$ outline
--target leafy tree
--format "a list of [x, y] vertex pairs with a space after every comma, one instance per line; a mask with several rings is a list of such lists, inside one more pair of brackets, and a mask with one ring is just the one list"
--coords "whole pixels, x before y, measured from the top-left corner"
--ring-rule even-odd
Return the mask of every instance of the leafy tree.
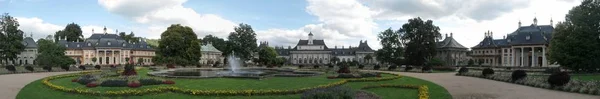
[[407, 23], [402, 26], [398, 31], [402, 36], [401, 39], [405, 41], [406, 50], [405, 53], [407, 60], [406, 62], [412, 65], [423, 65], [427, 62], [425, 61], [430, 59], [436, 55], [436, 39], [440, 38], [441, 34], [439, 32], [440, 28], [437, 26], [435, 26], [431, 20], [424, 21], [419, 17], [417, 18], [409, 19]]
[[427, 64], [427, 66], [441, 66], [445, 65], [443, 60], [437, 58], [433, 58], [429, 60]]
[[391, 28], [387, 28], [389, 29], [383, 31], [378, 35], [378, 39], [381, 40], [380, 43], [383, 47], [377, 51], [376, 55], [378, 60], [381, 61], [385, 63], [392, 63], [396, 65], [401, 65], [402, 63], [404, 53], [404, 49], [402, 43], [400, 39], [402, 37], [401, 33], [398, 33], [394, 32]]
[[478, 62], [479, 66], [483, 66], [482, 65], [484, 62], [483, 58], [482, 60], [481, 58]]
[[468, 62], [468, 66], [474, 66], [474, 60], [473, 59], [469, 59]]
[[65, 47], [61, 46], [60, 45], [53, 42], [51, 40], [39, 39], [37, 43], [38, 43], [39, 48], [38, 50], [39, 54], [37, 58], [35, 60], [36, 64], [43, 66], [55, 66], [53, 67], [62, 66], [67, 66], [71, 64], [75, 64], [76, 63], [75, 60], [72, 59], [65, 55], [64, 53], [66, 49]]
[[334, 64], [339, 62], [341, 60], [336, 56], [333, 57], [329, 60], [334, 63]]
[[365, 63], [370, 63], [370, 62], [373, 58], [374, 57], [370, 54], [367, 54], [364, 58], [367, 62]]
[[597, 65], [600, 64], [600, 58], [596, 58], [600, 55], [600, 40], [600, 3], [596, 0], [584, 0], [581, 4], [571, 9], [565, 18], [565, 21], [558, 23], [555, 29], [550, 42], [549, 51], [549, 59], [554, 62], [556, 62], [561, 65], [576, 72], [599, 72], [596, 70], [600, 69]]
[[131, 34], [126, 34], [125, 32], [121, 32], [120, 31], [119, 36], [125, 40], [126, 42], [130, 42], [130, 41], [135, 43], [139, 43], [139, 41], [140, 37], [135, 37], [135, 34], [132, 32], [129, 33]]
[[264, 63], [263, 64], [267, 65], [276, 64], [278, 60], [277, 59], [278, 54], [275, 50], [274, 48], [270, 47], [264, 47], [263, 49], [262, 47], [260, 51], [259, 49], [259, 60]]
[[137, 64], [142, 65], [144, 60], [142, 59], [144, 58], [138, 58], [137, 60]]
[[183, 26], [179, 24], [173, 24], [165, 31], [161, 34], [161, 38], [159, 42], [159, 46], [157, 52], [156, 58], [154, 61], [160, 64], [163, 63], [169, 64], [188, 65], [193, 65], [197, 64], [200, 59], [201, 55], [200, 41], [197, 38], [197, 36], [189, 26]]
[[54, 37], [56, 41], [60, 39], [64, 39], [66, 36], [66, 41], [70, 41], [68, 42], [75, 41], [83, 41], [83, 38], [82, 31], [79, 25], [74, 23], [69, 23], [71, 24], [67, 24], [67, 26], [62, 30], [57, 31], [54, 36]]
[[256, 37], [256, 33], [255, 33], [250, 25], [241, 23], [239, 26], [234, 28], [235, 32], [231, 32], [228, 37], [228, 39], [231, 45], [228, 46], [232, 47], [232, 51], [236, 54], [234, 55], [238, 57], [243, 61], [247, 61], [245, 60], [251, 59], [253, 53], [258, 50], [256, 41], [257, 41]]
[[[92, 60], [93, 63], [94, 61], [94, 65], [98, 59], [95, 57], [94, 56], [91, 60]], [[126, 57], [126, 59], [127, 59], [127, 58]]]
[[21, 43], [23, 40], [23, 31], [20, 30], [19, 27], [20, 26], [18, 22], [15, 18], [11, 16], [7, 13], [4, 13], [0, 18], [0, 64], [2, 60], [3, 60], [7, 62], [12, 61], [12, 63], [16, 63], [15, 60], [17, 57], [17, 55], [21, 53], [25, 48], [25, 46]]

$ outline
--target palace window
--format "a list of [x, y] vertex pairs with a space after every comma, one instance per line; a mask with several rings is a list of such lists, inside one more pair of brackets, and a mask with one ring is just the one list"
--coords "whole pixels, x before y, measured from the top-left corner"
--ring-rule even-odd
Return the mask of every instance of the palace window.
[[106, 44], [110, 46], [111, 44], [111, 42], [109, 42]]

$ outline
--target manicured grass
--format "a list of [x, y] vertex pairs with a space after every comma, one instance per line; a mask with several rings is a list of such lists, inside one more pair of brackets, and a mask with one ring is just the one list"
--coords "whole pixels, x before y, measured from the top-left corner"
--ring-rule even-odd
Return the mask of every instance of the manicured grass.
[[[217, 90], [222, 89], [234, 90], [255, 89], [292, 89], [316, 86], [318, 85], [332, 83], [342, 79], [326, 79], [326, 75], [319, 75], [321, 76], [307, 77], [273, 77], [261, 80], [253, 79], [220, 78], [200, 79], [172, 79], [177, 83], [173, 85], [163, 85], [143, 86], [137, 89], [151, 88], [161, 86], [176, 86], [181, 88], [198, 89], [213, 89]], [[66, 99], [97, 98], [113, 98], [142, 99], [155, 98], [166, 99], [164, 98], [179, 99], [197, 98], [206, 99], [245, 99], [249, 98], [254, 99], [299, 99], [301, 94], [285, 95], [257, 96], [195, 96], [184, 94], [167, 92], [167, 93], [150, 94], [141, 96], [122, 96], [118, 97], [110, 96], [94, 96], [68, 93], [54, 90], [49, 88], [41, 83], [41, 79], [27, 85], [21, 90], [17, 96], [17, 99], [47, 99], [62, 98]], [[451, 95], [443, 87], [427, 81], [410, 77], [403, 77], [398, 79], [385, 81], [373, 82], [350, 82], [344, 85], [357, 90], [366, 85], [389, 84], [411, 84], [420, 85], [424, 84], [429, 86], [430, 96], [433, 99], [450, 99]], [[367, 89], [367, 91], [371, 91], [386, 99], [394, 98], [411, 99], [417, 98], [418, 94], [417, 89], [380, 88], [379, 88]], [[76, 77], [71, 77], [69, 78], [65, 78], [53, 80], [51, 82], [58, 85], [73, 88], [87, 89], [100, 91], [111, 90], [116, 90], [131, 89], [126, 87], [104, 87], [88, 88], [83, 85], [69, 81]], [[147, 69], [140, 69], [138, 72], [141, 77], [148, 77], [146, 75]], [[383, 77], [392, 76], [394, 75], [384, 74]]]
[[571, 78], [576, 79], [588, 81], [596, 81], [600, 80], [600, 75], [590, 75], [588, 74], [582, 75], [575, 74], [571, 76], [573, 77]]

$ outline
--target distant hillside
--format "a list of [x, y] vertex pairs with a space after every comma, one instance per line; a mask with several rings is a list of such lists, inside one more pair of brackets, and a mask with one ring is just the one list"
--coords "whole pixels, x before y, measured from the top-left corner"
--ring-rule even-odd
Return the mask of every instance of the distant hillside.
[[160, 40], [158, 39], [146, 39], [146, 41], [149, 45], [154, 46], [158, 47], [157, 46], [159, 45], [158, 41]]

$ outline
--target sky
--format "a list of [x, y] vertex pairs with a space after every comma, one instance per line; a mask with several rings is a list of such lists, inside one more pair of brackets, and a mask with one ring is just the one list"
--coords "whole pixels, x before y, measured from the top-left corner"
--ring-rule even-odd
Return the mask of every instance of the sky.
[[270, 46], [289, 46], [294, 47], [299, 39], [307, 39], [309, 32], [313, 33], [315, 39], [323, 39], [330, 48], [336, 46], [341, 47], [358, 46], [360, 41], [365, 41], [374, 49], [382, 48], [376, 36], [382, 31], [389, 28], [397, 30], [411, 18], [420, 17], [425, 20], [432, 20], [436, 26], [440, 26], [440, 33], [450, 35], [464, 46], [469, 48], [474, 46], [482, 40], [486, 31], [493, 31], [493, 38], [500, 39], [517, 29], [519, 20], [525, 26], [533, 23], [533, 18], [537, 18], [540, 25], [548, 25], [552, 19], [554, 24], [564, 21], [564, 17], [571, 8], [580, 4], [581, 0], [188, 0], [75, 0], [0, 0], [0, 12], [7, 13], [16, 18], [20, 24], [20, 29], [36, 39], [52, 35], [57, 31], [63, 29], [68, 23], [75, 23], [81, 26], [84, 36], [88, 37], [94, 33], [103, 33], [102, 27], [106, 27], [108, 33], [123, 32], [133, 32], [137, 36], [152, 39], [158, 39], [163, 31], [172, 24], [180, 24], [191, 27], [200, 38], [210, 34], [224, 39], [238, 24], [242, 23], [251, 25], [257, 35], [258, 42], [267, 41]]

